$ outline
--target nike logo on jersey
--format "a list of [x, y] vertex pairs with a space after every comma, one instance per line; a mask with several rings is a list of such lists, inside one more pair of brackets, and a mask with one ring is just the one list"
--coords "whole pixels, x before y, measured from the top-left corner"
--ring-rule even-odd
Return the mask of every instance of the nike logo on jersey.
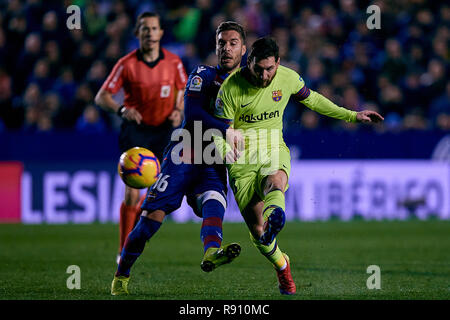
[[241, 107], [244, 108], [253, 102], [250, 102], [246, 104], [241, 104]]
[[202, 71], [206, 70], [206, 68], [202, 66], [199, 66], [197, 69], [197, 73], [201, 73]]

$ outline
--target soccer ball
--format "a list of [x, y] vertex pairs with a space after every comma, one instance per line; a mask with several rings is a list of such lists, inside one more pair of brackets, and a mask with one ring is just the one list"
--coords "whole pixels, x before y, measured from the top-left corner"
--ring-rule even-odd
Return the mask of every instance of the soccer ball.
[[128, 150], [121, 155], [118, 165], [118, 172], [121, 178], [127, 186], [138, 189], [141, 189], [149, 187], [155, 183], [160, 172], [160, 164], [158, 158], [150, 150], [140, 147], [135, 147]]

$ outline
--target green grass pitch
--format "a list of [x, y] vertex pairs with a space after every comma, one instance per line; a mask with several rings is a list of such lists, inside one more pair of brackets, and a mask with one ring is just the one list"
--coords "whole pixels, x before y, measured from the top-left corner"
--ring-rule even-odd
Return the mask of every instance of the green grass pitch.
[[[289, 297], [281, 296], [277, 288], [276, 274], [270, 264], [251, 244], [246, 226], [242, 223], [225, 223], [224, 228], [224, 244], [235, 240], [242, 245], [241, 255], [233, 263], [221, 267], [210, 273], [201, 272], [202, 245], [199, 238], [200, 225], [195, 223], [179, 224], [167, 221], [147, 245], [143, 254], [133, 269], [129, 288], [132, 294], [127, 297], [111, 297], [109, 291], [114, 271], [118, 237], [118, 226], [113, 224], [73, 225], [0, 225], [0, 300], [31, 299], [74, 299], [78, 300], [101, 299], [155, 299], [174, 300], [191, 299], [195, 300], [236, 299], [272, 300], [277, 299], [450, 299], [450, 221], [422, 221], [413, 220], [400, 222], [333, 221], [327, 222], [288, 222], [278, 238], [281, 249], [290, 255], [293, 275], [297, 285], [297, 295]], [[81, 289], [69, 290], [66, 285], [67, 278], [71, 275], [66, 272], [68, 265], [78, 265], [81, 270]], [[369, 276], [366, 269], [370, 265], [379, 265], [381, 272], [381, 289], [368, 290], [366, 283]]]

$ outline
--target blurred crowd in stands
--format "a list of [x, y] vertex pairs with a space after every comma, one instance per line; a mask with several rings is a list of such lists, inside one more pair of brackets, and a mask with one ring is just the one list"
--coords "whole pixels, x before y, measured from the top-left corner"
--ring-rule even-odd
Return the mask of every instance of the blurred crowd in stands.
[[[145, 10], [161, 13], [165, 31], [162, 46], [180, 55], [189, 74], [199, 63], [215, 65], [215, 30], [221, 21], [235, 20], [246, 28], [248, 46], [260, 36], [272, 35], [280, 45], [281, 63], [298, 71], [310, 88], [321, 93], [339, 105], [356, 110], [365, 109], [378, 110], [385, 118], [385, 122], [374, 130], [450, 130], [450, 82], [449, 78], [450, 6], [443, 1], [408, 0], [388, 1], [253, 0], [105, 1], [88, 1], [0, 0], [0, 131], [13, 130], [31, 132], [44, 132], [70, 129], [93, 133], [117, 130], [120, 120], [117, 116], [105, 113], [94, 102], [94, 96], [119, 58], [139, 46], [132, 32], [137, 15]], [[285, 111], [285, 130], [328, 128], [355, 130], [359, 125], [345, 123], [320, 116], [301, 105], [290, 103]], [[72, 4], [81, 7], [81, 29], [69, 30], [65, 24], [70, 15], [65, 9]], [[366, 22], [370, 15], [365, 9], [374, 3], [381, 9], [380, 29], [368, 29]]]

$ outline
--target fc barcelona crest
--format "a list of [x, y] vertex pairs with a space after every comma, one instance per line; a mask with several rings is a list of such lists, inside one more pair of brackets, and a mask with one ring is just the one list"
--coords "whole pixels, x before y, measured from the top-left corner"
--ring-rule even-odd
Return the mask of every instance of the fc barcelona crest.
[[272, 91], [272, 99], [277, 102], [281, 100], [282, 98], [282, 91], [280, 90], [276, 90], [278, 91]]

